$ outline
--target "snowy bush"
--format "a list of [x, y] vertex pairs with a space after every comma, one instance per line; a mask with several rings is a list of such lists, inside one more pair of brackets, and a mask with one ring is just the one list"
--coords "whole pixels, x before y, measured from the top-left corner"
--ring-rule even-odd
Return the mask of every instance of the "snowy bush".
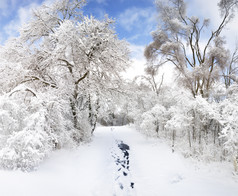
[[1, 141], [0, 150], [0, 166], [6, 169], [20, 169], [26, 171], [36, 168], [41, 161], [46, 157], [47, 157], [52, 150], [64, 147], [73, 147], [82, 136], [79, 131], [74, 129], [69, 116], [70, 109], [66, 107], [70, 104], [63, 100], [51, 95], [37, 93], [37, 97], [27, 96], [27, 101], [21, 102], [21, 97], [26, 97], [26, 93], [20, 90], [13, 94], [11, 93], [0, 97], [0, 137]]
[[222, 130], [221, 123], [221, 116], [219, 106], [220, 103], [210, 102], [205, 98], [198, 96], [194, 97], [190, 92], [182, 88], [175, 87], [163, 92], [158, 96], [156, 101], [150, 100], [151, 103], [156, 103], [151, 109], [147, 108], [148, 111], [142, 112], [141, 119], [139, 125], [140, 130], [147, 135], [157, 137], [165, 138], [176, 152], [177, 150], [182, 152], [184, 156], [189, 157], [191, 156], [208, 161], [215, 160], [219, 160], [223, 159], [223, 153], [222, 142], [219, 136]]
[[233, 161], [236, 173], [238, 170], [238, 162], [237, 164], [238, 158], [238, 101], [237, 99], [238, 93], [233, 93], [235, 94], [232, 94], [225, 100], [220, 104], [221, 111], [221, 115], [223, 127], [220, 137], [223, 140], [224, 144], [224, 148], [226, 151], [231, 161], [232, 160]]
[[23, 119], [26, 115], [26, 107], [24, 107], [24, 105], [17, 102], [10, 98], [10, 97], [6, 95], [4, 96], [0, 96], [0, 141], [0, 148], [3, 146], [9, 136], [15, 132], [17, 132], [23, 128], [24, 126], [24, 121]]
[[0, 151], [0, 162], [2, 167], [8, 169], [15, 169], [19, 168], [25, 171], [33, 170], [49, 153], [53, 149], [54, 145], [53, 141], [54, 141], [53, 135], [50, 135], [50, 133], [46, 126], [47, 126], [46, 121], [45, 114], [45, 110], [41, 110], [28, 117], [27, 124], [22, 130], [16, 131], [11, 134], [8, 138], [4, 147]]
[[37, 167], [41, 161], [43, 161], [44, 158], [49, 155], [53, 148], [54, 147], [52, 141], [51, 143], [52, 138], [45, 131], [41, 130], [24, 130], [13, 134], [7, 141], [6, 145], [7, 146], [0, 150], [0, 162], [2, 167], [6, 169], [19, 169], [19, 168], [24, 171], [29, 171]]
[[152, 136], [159, 136], [160, 132], [160, 131], [164, 129], [164, 127], [166, 120], [166, 108], [159, 104], [157, 104], [150, 110], [146, 112], [142, 115], [142, 121], [140, 127], [147, 135]]
[[[188, 143], [190, 147], [191, 147], [191, 143], [190, 132], [192, 126], [191, 121], [192, 121], [192, 117], [191, 116], [187, 110], [183, 108], [183, 111], [182, 109], [175, 106], [174, 106], [169, 109], [170, 118], [166, 123], [165, 127], [166, 131], [170, 133], [170, 135], [169, 133], [172, 142], [172, 146], [174, 150], [175, 144], [175, 140], [182, 138], [185, 140], [185, 141], [183, 141], [187, 143], [186, 140], [184, 139], [188, 138]], [[184, 137], [187, 136], [189, 137]]]

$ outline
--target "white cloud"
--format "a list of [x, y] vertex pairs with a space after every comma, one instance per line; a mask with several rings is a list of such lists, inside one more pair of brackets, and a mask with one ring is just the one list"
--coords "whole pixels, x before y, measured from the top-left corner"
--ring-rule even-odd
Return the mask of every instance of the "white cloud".
[[97, 18], [102, 19], [104, 19], [106, 14], [106, 11], [104, 9], [97, 7], [99, 8], [95, 8], [94, 11], [94, 12], [97, 17]]
[[7, 8], [8, 6], [8, 0], [1, 0], [0, 3], [0, 9], [3, 10]]
[[21, 5], [26, 4], [32, 3], [36, 1], [40, 1], [38, 0], [20, 0], [22, 1], [18, 0], [0, 0], [0, 16], [4, 16], [5, 17], [9, 16], [12, 12], [14, 12], [18, 5], [19, 7], [20, 3]]
[[144, 54], [143, 56], [144, 52], [145, 46], [141, 45], [130, 44], [131, 57], [138, 60], [144, 59]]
[[144, 74], [144, 70], [146, 62], [146, 61], [143, 54], [145, 46], [130, 44], [131, 58], [131, 62], [132, 60], [131, 66], [126, 72], [124, 75], [124, 76], [126, 79], [130, 79], [132, 80], [135, 76], [142, 75]]
[[227, 41], [227, 46], [228, 44], [229, 48], [233, 50], [234, 49], [236, 44], [238, 44], [238, 33], [237, 35], [238, 29], [238, 16], [237, 16], [230, 22], [232, 23], [228, 24], [226, 29], [223, 34], [225, 36]]
[[11, 11], [12, 10], [13, 10], [16, 5], [16, 1], [14, 0], [9, 0], [11, 1], [7, 0], [0, 0], [0, 16], [8, 16]]
[[132, 7], [134, 8], [127, 9], [122, 13], [119, 15], [118, 20], [119, 23], [121, 27], [122, 27], [128, 31], [132, 31], [134, 29], [138, 29], [142, 30], [143, 29], [147, 31], [151, 31], [154, 28], [155, 24], [156, 14], [155, 9], [151, 7], [146, 8], [142, 8]]
[[[135, 76], [144, 75], [144, 70], [146, 66], [146, 60], [143, 54], [144, 54], [144, 50], [145, 46], [141, 45], [130, 44], [131, 56], [132, 63], [131, 66], [124, 75], [125, 78], [128, 79], [134, 79]], [[168, 63], [165, 64], [159, 68], [159, 73], [157, 78], [160, 79], [161, 79], [162, 75], [164, 75], [164, 84], [169, 84], [173, 82], [174, 78], [174, 67], [172, 64]]]
[[158, 78], [162, 78], [162, 74], [163, 76], [163, 84], [172, 84], [175, 80], [176, 78], [175, 77], [176, 73], [175, 75], [175, 69], [173, 64], [171, 63], [167, 63], [163, 65], [159, 68], [159, 71]]
[[4, 36], [2, 32], [0, 32], [0, 42], [1, 44], [4, 40]]
[[136, 76], [143, 75], [144, 75], [145, 61], [146, 60], [140, 61], [142, 60], [132, 59], [132, 61], [131, 65], [126, 71], [123, 75], [124, 78], [126, 79], [133, 80]]
[[24, 7], [19, 7], [19, 8], [16, 15], [14, 19], [9, 22], [3, 29], [4, 29], [5, 33], [8, 37], [12, 37], [17, 36], [19, 28], [27, 22], [30, 18], [32, 9], [33, 9], [39, 6], [39, 5], [35, 3], [31, 3], [31, 4]]

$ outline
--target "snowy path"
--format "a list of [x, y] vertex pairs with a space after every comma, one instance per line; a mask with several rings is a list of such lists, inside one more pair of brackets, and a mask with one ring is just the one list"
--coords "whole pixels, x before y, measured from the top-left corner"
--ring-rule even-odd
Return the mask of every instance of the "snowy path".
[[73, 151], [62, 150], [55, 153], [47, 160], [44, 162], [36, 172], [27, 173], [23, 173], [19, 171], [0, 171], [0, 196], [115, 196], [177, 196], [181, 195], [204, 196], [238, 196], [238, 183], [232, 178], [230, 165], [218, 163], [211, 164], [206, 166], [201, 164], [198, 166], [185, 159], [178, 154], [172, 153], [169, 147], [161, 141], [153, 139], [148, 139], [134, 130], [126, 127], [99, 127], [96, 132], [92, 142], [82, 146], [78, 149]]

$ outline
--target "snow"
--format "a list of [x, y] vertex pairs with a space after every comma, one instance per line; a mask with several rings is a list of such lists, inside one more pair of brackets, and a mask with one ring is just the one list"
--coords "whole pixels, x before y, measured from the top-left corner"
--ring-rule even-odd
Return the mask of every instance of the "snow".
[[[164, 142], [158, 139], [147, 138], [133, 128], [125, 127], [98, 127], [91, 143], [84, 144], [75, 150], [61, 150], [53, 153], [36, 171], [28, 173], [19, 171], [0, 171], [0, 195], [7, 196], [63, 196], [67, 195], [72, 196], [102, 196], [123, 195], [152, 196], [160, 195], [165, 196], [181, 195], [206, 196], [238, 196], [238, 180], [232, 176], [232, 165], [228, 163], [213, 163], [207, 164], [183, 158], [178, 152], [172, 153], [171, 148]], [[123, 149], [121, 144], [128, 145], [129, 149]], [[130, 167], [128, 169], [123, 167], [122, 165]], [[128, 165], [125, 161], [129, 160]]]

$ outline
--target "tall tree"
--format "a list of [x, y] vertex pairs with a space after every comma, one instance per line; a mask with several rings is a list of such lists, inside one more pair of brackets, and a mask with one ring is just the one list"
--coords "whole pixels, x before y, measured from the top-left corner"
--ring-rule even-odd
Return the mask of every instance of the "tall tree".
[[[100, 21], [92, 17], [82, 16], [81, 7], [85, 4], [85, 0], [59, 0], [49, 5], [43, 5], [33, 12], [33, 17], [28, 24], [22, 27], [20, 33], [20, 37], [13, 41], [15, 44], [24, 45], [28, 51], [20, 61], [23, 67], [28, 71], [22, 83], [29, 86], [37, 91], [57, 94], [61, 98], [69, 101], [72, 114], [72, 120], [75, 128], [81, 131], [83, 136], [83, 129], [81, 119], [87, 116], [88, 122], [91, 126], [93, 131], [95, 128], [98, 110], [101, 97], [110, 96], [112, 91], [117, 91], [120, 87], [121, 81], [120, 72], [124, 71], [129, 64], [128, 51], [127, 43], [118, 39], [113, 27], [114, 21], [110, 19], [106, 15], [105, 19]], [[20, 51], [14, 56], [18, 56]]]
[[225, 38], [221, 36], [221, 34], [225, 27], [234, 16], [234, 12], [238, 2], [237, 0], [221, 0], [218, 4], [222, 18], [220, 23], [216, 29], [212, 30], [206, 42], [204, 47], [202, 47], [204, 36], [205, 28], [209, 29], [209, 19], [202, 20], [197, 17], [187, 15], [187, 6], [184, 0], [167, 0], [169, 1], [156, 0], [155, 3], [157, 7], [159, 15], [159, 22], [157, 31], [152, 32], [153, 42], [148, 45], [145, 50], [145, 56], [150, 61], [154, 61], [161, 57], [163, 61], [170, 62], [175, 65], [180, 74], [184, 84], [192, 93], [194, 97], [199, 94], [205, 97], [209, 96], [209, 92], [212, 85], [216, 80], [220, 79], [220, 76], [225, 67], [229, 65], [228, 61], [229, 59], [229, 52], [225, 47]]

